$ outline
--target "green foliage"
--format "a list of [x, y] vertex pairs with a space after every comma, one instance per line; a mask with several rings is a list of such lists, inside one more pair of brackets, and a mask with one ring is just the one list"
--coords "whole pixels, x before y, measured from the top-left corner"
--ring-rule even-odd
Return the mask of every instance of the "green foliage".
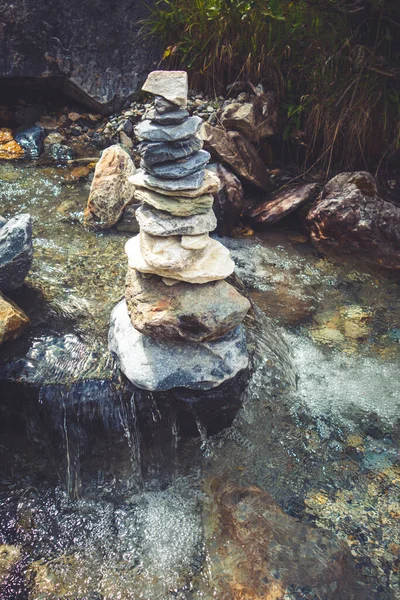
[[307, 165], [316, 162], [320, 167], [353, 168], [367, 163], [370, 156], [390, 157], [399, 146], [400, 126], [400, 96], [396, 81], [399, 76], [399, 52], [398, 41], [400, 22], [400, 3], [396, 0], [365, 0], [363, 5], [357, 0], [311, 0], [158, 0], [145, 24], [146, 29], [165, 43], [164, 61], [168, 68], [185, 68], [189, 71], [192, 86], [217, 94], [235, 80], [250, 80], [253, 84], [264, 81], [277, 93], [280, 110], [286, 117], [284, 136], [287, 140], [295, 130], [304, 130], [307, 144]]

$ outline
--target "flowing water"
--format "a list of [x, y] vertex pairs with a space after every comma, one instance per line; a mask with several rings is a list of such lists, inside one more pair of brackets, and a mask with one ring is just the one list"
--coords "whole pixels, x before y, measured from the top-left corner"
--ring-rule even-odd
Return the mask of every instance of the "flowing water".
[[[6, 217], [29, 211], [34, 221], [34, 264], [23, 289], [11, 297], [31, 316], [31, 326], [21, 339], [0, 347], [0, 599], [81, 600], [225, 598], [213, 578], [209, 525], [206, 517], [209, 482], [218, 478], [266, 489], [287, 514], [346, 541], [366, 590], [364, 597], [373, 600], [400, 598], [399, 573], [400, 536], [399, 389], [400, 335], [399, 275], [322, 257], [295, 231], [285, 227], [255, 236], [224, 240], [236, 261], [237, 271], [256, 306], [247, 320], [248, 342], [252, 360], [251, 376], [239, 410], [228, 416], [225, 429], [206, 421], [197, 403], [190, 406], [184, 418], [171, 401], [131, 391], [116, 369], [106, 347], [109, 313], [123, 293], [126, 262], [122, 247], [129, 234], [89, 232], [81, 224], [90, 184], [70, 181], [67, 169], [0, 165], [1, 214]], [[321, 598], [301, 589], [286, 592], [285, 600]]]

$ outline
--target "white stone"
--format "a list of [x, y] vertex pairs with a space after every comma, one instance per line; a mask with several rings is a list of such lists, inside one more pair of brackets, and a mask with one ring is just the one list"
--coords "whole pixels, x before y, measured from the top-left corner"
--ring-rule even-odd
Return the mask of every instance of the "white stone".
[[224, 279], [230, 275], [234, 270], [234, 264], [227, 249], [220, 243], [210, 238], [210, 242], [203, 251], [200, 258], [196, 260], [193, 264], [179, 271], [175, 271], [155, 268], [148, 264], [142, 254], [140, 247], [140, 236], [136, 236], [127, 241], [125, 247], [125, 251], [128, 257], [129, 266], [134, 268], [143, 273], [153, 273], [168, 278], [191, 283], [204, 283], [216, 280]]
[[141, 230], [140, 235], [140, 247], [143, 258], [151, 267], [164, 270], [181, 270], [187, 267], [200, 257], [204, 246], [200, 249], [196, 248], [186, 248], [181, 245], [181, 236], [176, 236], [160, 237], [151, 235]]
[[183, 235], [181, 238], [181, 246], [186, 249], [199, 250], [204, 249], [210, 240], [208, 233], [197, 235]]
[[188, 83], [188, 79], [186, 71], [161, 71], [154, 71], [149, 74], [142, 88], [143, 91], [158, 95], [183, 108], [187, 107]]

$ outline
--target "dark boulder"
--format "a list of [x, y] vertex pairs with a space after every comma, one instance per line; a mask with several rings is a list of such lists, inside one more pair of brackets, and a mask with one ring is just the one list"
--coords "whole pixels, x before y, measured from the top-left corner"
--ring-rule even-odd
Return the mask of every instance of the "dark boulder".
[[14, 290], [22, 286], [25, 278], [31, 266], [33, 256], [32, 239], [32, 221], [29, 214], [21, 214], [7, 222], [0, 230], [0, 290], [5, 292]]
[[319, 250], [328, 252], [333, 250], [352, 254], [372, 263], [395, 269], [400, 269], [400, 208], [382, 199], [378, 195], [376, 184], [372, 175], [367, 172], [352, 172], [338, 174], [325, 186], [318, 200], [307, 215], [307, 221], [311, 231], [311, 240]]
[[20, 146], [24, 149], [26, 159], [27, 158], [38, 158], [41, 154], [43, 145], [43, 141], [45, 137], [45, 132], [42, 126], [33, 126], [25, 130], [15, 136], [15, 139]]
[[148, 14], [148, 5], [142, 1], [121, 0], [117, 3], [95, 0], [88, 2], [54, 0], [50, 3], [43, 0], [16, 0], [2, 5], [0, 30], [0, 77], [20, 83], [26, 80], [33, 84], [44, 83], [48, 80], [61, 79], [67, 93], [95, 109], [106, 112], [118, 109], [139, 90], [149, 71], [153, 70], [161, 56], [160, 48], [154, 39], [140, 37], [141, 20]]

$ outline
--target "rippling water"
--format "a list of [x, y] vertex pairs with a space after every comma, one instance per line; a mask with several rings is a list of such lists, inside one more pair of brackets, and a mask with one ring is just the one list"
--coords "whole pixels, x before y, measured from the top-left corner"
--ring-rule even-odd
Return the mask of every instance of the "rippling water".
[[[226, 240], [250, 296], [257, 304], [247, 324], [254, 369], [243, 404], [230, 427], [208, 438], [205, 423], [195, 414], [199, 438], [187, 438], [175, 417], [168, 420], [156, 400], [148, 409], [148, 429], [139, 432], [135, 405], [107, 352], [106, 335], [110, 310], [122, 295], [126, 264], [123, 247], [127, 234], [87, 232], [80, 224], [89, 189], [87, 183], [71, 183], [65, 169], [2, 165], [0, 169], [2, 215], [7, 217], [24, 211], [33, 214], [35, 260], [25, 288], [12, 297], [28, 312], [33, 325], [20, 341], [3, 345], [0, 351], [1, 414], [0, 435], [0, 551], [11, 558], [9, 571], [0, 560], [0, 599], [99, 600], [219, 598], [218, 584], [212, 580], [207, 548], [209, 533], [204, 515], [205, 481], [220, 475], [245, 485], [254, 484], [269, 492], [288, 514], [332, 533], [347, 543], [369, 590], [366, 597], [376, 600], [400, 597], [398, 578], [399, 561], [400, 475], [398, 445], [400, 393], [399, 388], [400, 334], [399, 276], [322, 257], [289, 228], [249, 238]], [[296, 590], [287, 599], [312, 598]], [[148, 445], [141, 457], [140, 435]]]

